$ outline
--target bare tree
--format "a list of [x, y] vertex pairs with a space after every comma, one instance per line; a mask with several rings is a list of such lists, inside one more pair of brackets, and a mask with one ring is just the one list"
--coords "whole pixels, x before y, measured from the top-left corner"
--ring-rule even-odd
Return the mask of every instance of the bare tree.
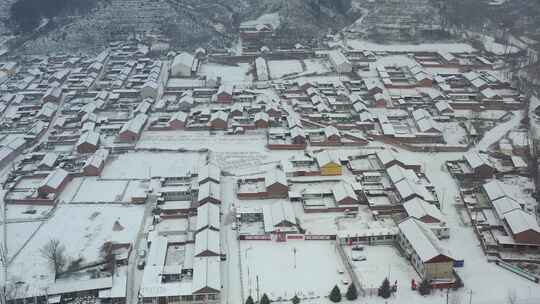
[[61, 244], [59, 240], [55, 239], [50, 239], [48, 243], [46, 243], [40, 251], [42, 256], [47, 259], [54, 271], [56, 280], [58, 273], [60, 273], [64, 268], [66, 266], [67, 260], [65, 256], [65, 247]]
[[114, 245], [112, 242], [108, 241], [103, 244], [100, 249], [100, 253], [105, 263], [105, 269], [112, 269], [115, 260], [114, 251]]

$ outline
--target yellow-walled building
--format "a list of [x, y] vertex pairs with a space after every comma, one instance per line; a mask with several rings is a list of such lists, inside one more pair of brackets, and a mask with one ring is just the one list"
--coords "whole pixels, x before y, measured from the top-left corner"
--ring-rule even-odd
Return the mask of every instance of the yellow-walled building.
[[337, 158], [331, 153], [324, 151], [319, 153], [315, 155], [317, 162], [320, 169], [321, 175], [326, 176], [334, 176], [342, 174], [342, 166]]

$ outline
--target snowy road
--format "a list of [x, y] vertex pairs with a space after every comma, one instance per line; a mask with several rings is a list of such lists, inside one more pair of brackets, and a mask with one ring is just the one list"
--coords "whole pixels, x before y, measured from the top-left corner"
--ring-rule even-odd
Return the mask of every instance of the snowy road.
[[138, 293], [140, 284], [142, 279], [143, 271], [137, 268], [138, 256], [138, 251], [141, 246], [142, 242], [146, 240], [145, 232], [146, 224], [145, 226], [146, 221], [151, 219], [151, 213], [154, 205], [157, 199], [155, 195], [150, 195], [145, 205], [144, 215], [140, 224], [136, 239], [133, 246], [133, 249], [129, 257], [127, 279], [128, 277], [127, 295], [126, 304], [134, 304], [138, 303]]
[[490, 130], [486, 132], [480, 141], [473, 149], [476, 150], [486, 150], [489, 146], [498, 141], [510, 130], [514, 127], [518, 126], [520, 122], [523, 117], [522, 111], [514, 111], [511, 119], [507, 121], [496, 126]]

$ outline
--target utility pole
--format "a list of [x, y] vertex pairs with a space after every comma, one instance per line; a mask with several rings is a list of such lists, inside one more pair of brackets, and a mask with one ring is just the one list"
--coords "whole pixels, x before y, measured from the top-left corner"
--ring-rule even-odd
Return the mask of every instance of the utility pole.
[[259, 278], [257, 274], [256, 277], [256, 286], [257, 298], [257, 302], [260, 302], [260, 295], [259, 282]]
[[449, 294], [450, 288], [447, 288], [446, 299], [446, 304], [449, 304]]
[[293, 248], [294, 262], [294, 269], [296, 269], [296, 255], [297, 251], [296, 247]]
[[472, 298], [473, 292], [471, 289], [469, 292], [469, 304], [472, 304]]

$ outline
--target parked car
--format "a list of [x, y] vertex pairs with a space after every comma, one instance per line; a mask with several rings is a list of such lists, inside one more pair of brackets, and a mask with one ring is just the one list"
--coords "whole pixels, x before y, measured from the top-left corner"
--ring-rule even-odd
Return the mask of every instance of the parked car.
[[349, 283], [349, 281], [345, 279], [342, 279], [341, 281], [344, 285], [348, 285]]
[[145, 260], [139, 260], [139, 262], [137, 264], [137, 268], [140, 270], [144, 269], [146, 262], [145, 264]]
[[360, 245], [354, 245], [352, 248], [353, 251], [362, 251], [364, 250], [364, 246]]
[[344, 274], [344, 273], [343, 269], [339, 268], [337, 270], [338, 275], [339, 274]]
[[352, 260], [355, 261], [364, 261], [368, 259], [363, 255], [359, 254], [358, 254], [353, 254], [352, 256]]

